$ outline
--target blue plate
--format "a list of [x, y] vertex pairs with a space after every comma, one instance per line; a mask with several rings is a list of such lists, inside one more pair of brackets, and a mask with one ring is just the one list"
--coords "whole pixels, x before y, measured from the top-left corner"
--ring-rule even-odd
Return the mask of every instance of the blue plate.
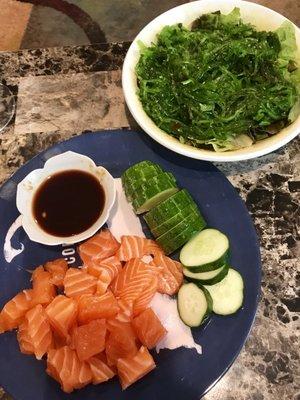
[[203, 355], [199, 356], [196, 351], [182, 348], [175, 350], [162, 350], [158, 355], [153, 351], [153, 355], [158, 367], [123, 393], [116, 379], [97, 386], [92, 385], [68, 395], [61, 391], [58, 384], [45, 374], [45, 361], [35, 361], [34, 357], [21, 354], [18, 347], [15, 331], [0, 335], [0, 385], [17, 400], [37, 400], [90, 399], [113, 400], [124, 399], [152, 400], [179, 399], [198, 400], [223, 376], [239, 353], [247, 337], [254, 319], [259, 297], [261, 273], [259, 247], [255, 231], [247, 209], [235, 190], [221, 172], [210, 163], [188, 159], [162, 147], [143, 134], [121, 130], [82, 135], [58, 144], [38, 155], [17, 171], [0, 189], [0, 213], [1, 217], [0, 232], [1, 253], [0, 258], [0, 307], [20, 290], [30, 286], [30, 275], [27, 270], [44, 262], [61, 256], [74, 257], [75, 248], [49, 247], [31, 242], [21, 227], [12, 238], [13, 247], [18, 248], [22, 242], [26, 249], [9, 263], [5, 261], [2, 249], [8, 229], [19, 215], [15, 203], [16, 186], [30, 171], [42, 167], [45, 161], [54, 155], [70, 150], [89, 156], [98, 164], [108, 169], [114, 177], [119, 177], [126, 168], [139, 161], [148, 159], [158, 163], [176, 176], [179, 186], [186, 188], [193, 196], [209, 225], [219, 229], [228, 235], [231, 245], [231, 265], [242, 273], [245, 283], [245, 296], [243, 308], [234, 315], [225, 317], [213, 315], [206, 325], [193, 330], [194, 339], [203, 347]]

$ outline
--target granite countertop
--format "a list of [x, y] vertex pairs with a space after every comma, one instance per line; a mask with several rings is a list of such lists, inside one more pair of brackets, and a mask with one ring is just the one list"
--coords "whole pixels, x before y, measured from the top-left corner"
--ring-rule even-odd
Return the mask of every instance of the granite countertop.
[[[297, 278], [299, 286], [299, 241], [300, 139], [298, 138], [276, 152], [258, 159], [230, 164], [221, 163], [215, 164], [226, 175], [245, 201], [254, 221], [260, 239], [262, 259], [262, 294], [256, 319], [250, 335], [241, 353], [229, 371], [215, 387], [205, 396], [205, 400], [300, 400], [299, 371], [299, 299], [297, 295]], [[13, 53], [0, 53], [0, 77], [12, 90], [16, 97], [17, 105], [15, 117], [8, 127], [0, 134], [0, 184], [25, 162], [42, 150], [54, 143], [88, 131], [117, 128], [132, 129], [138, 129], [125, 106], [121, 85], [121, 66], [129, 43], [116, 43], [100, 45], [30, 50]], [[6, 400], [11, 398], [0, 390], [0, 399]]]

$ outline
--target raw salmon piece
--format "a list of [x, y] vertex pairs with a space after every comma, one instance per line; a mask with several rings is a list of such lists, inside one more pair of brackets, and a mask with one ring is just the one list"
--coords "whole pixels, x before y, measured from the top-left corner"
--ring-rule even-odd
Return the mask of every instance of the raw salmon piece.
[[24, 290], [18, 294], [6, 303], [2, 310], [0, 314], [1, 328], [2, 332], [13, 329], [18, 327], [23, 320], [26, 313], [32, 306], [32, 290]]
[[132, 324], [134, 330], [141, 343], [149, 349], [151, 349], [156, 346], [157, 343], [166, 335], [167, 331], [163, 326], [158, 318], [151, 308], [149, 308], [144, 311], [138, 316], [133, 319]]
[[17, 334], [17, 338], [19, 345], [20, 351], [24, 354], [34, 354], [34, 348], [30, 338], [28, 334], [28, 325], [27, 321], [24, 320], [19, 326]]
[[52, 332], [53, 339], [51, 349], [58, 349], [67, 345], [68, 345], [72, 348], [70, 343], [72, 336], [72, 331], [73, 327], [71, 328], [70, 329], [70, 333], [69, 337], [64, 337], [59, 334], [53, 329]]
[[32, 297], [32, 306], [39, 304], [46, 305], [52, 301], [56, 294], [55, 287], [51, 280], [51, 274], [43, 269], [42, 265], [34, 270], [32, 277], [32, 284], [33, 288]]
[[75, 299], [68, 298], [63, 295], [59, 295], [46, 307], [46, 312], [49, 319], [50, 323], [60, 336], [68, 337], [68, 333], [71, 326], [75, 323], [77, 315], [77, 303]]
[[[62, 385], [62, 381], [60, 377], [60, 371], [64, 361], [64, 355], [65, 351], [64, 348], [68, 346], [66, 346], [58, 349], [50, 349], [47, 354], [47, 366], [46, 370], [47, 374], [51, 376], [54, 379], [61, 384], [63, 390], [67, 392], [71, 392], [73, 389], [70, 383], [66, 382], [65, 383], [64, 388]], [[70, 374], [70, 369], [69, 372]]]
[[68, 265], [65, 259], [64, 258], [60, 258], [52, 261], [47, 262], [44, 266], [45, 270], [51, 274], [51, 283], [58, 287], [62, 287], [63, 285], [63, 280], [67, 271], [68, 267]]
[[118, 275], [112, 286], [115, 296], [128, 302], [134, 302], [143, 292], [147, 286], [153, 282], [153, 276], [157, 276], [157, 272], [156, 268], [148, 264], [146, 264], [139, 259], [132, 259], [127, 262], [125, 266], [122, 270]]
[[120, 261], [128, 261], [134, 258], [141, 258], [146, 255], [154, 254], [156, 250], [157, 251], [161, 251], [160, 247], [156, 243], [155, 241], [141, 237], [135, 236], [121, 236], [121, 245], [119, 249], [116, 254]]
[[86, 294], [94, 294], [96, 290], [97, 280], [96, 278], [81, 270], [77, 268], [69, 268], [65, 275], [63, 283], [64, 283], [64, 291], [67, 297], [77, 297]]
[[122, 323], [115, 320], [107, 322], [107, 328], [110, 332], [110, 333], [106, 342], [106, 348], [105, 350], [108, 362], [108, 365], [116, 365], [119, 358], [122, 358], [135, 355], [137, 353], [138, 349], [136, 342], [137, 338], [136, 337], [133, 329], [130, 323]]
[[88, 273], [96, 277], [99, 277], [103, 271], [103, 270], [107, 271], [110, 277], [111, 281], [113, 281], [118, 274], [122, 268], [122, 265], [119, 259], [115, 256], [111, 256], [111, 257], [98, 261], [97, 259], [91, 261], [87, 263], [87, 267]]
[[91, 369], [88, 363], [80, 361], [75, 350], [71, 350], [72, 352], [73, 363], [71, 371], [71, 376], [73, 381], [73, 385], [75, 389], [79, 389], [87, 385], [92, 382], [92, 376]]
[[103, 270], [99, 276], [97, 282], [96, 290], [96, 294], [100, 296], [102, 295], [106, 292], [111, 281], [111, 278], [108, 272], [109, 271]]
[[91, 370], [92, 376], [92, 382], [94, 385], [102, 383], [107, 381], [112, 378], [115, 374], [115, 371], [110, 367], [98, 356], [95, 356], [90, 358], [87, 362], [89, 365]]
[[109, 257], [115, 254], [118, 249], [120, 245], [119, 243], [110, 232], [108, 229], [102, 229], [101, 232], [95, 235], [91, 238], [85, 242], [80, 245], [78, 249], [79, 254], [84, 264], [88, 263], [93, 259], [101, 260]]
[[151, 355], [146, 347], [142, 346], [139, 350], [135, 355], [131, 357], [123, 358], [118, 359], [117, 365], [118, 373], [121, 385], [123, 390], [124, 390], [129, 386], [144, 376], [156, 367], [155, 363]]
[[88, 384], [92, 381], [92, 376], [90, 368], [88, 364], [84, 362], [80, 362], [75, 351], [70, 349], [68, 346], [61, 347], [63, 348], [49, 350], [47, 360], [47, 367], [46, 372], [52, 377], [60, 383], [63, 391], [67, 393], [71, 393], [74, 389], [78, 388], [78, 389]]
[[153, 275], [149, 283], [145, 287], [142, 292], [139, 296], [134, 302], [133, 309], [133, 315], [135, 316], [139, 315], [142, 311], [146, 310], [157, 290], [158, 284], [158, 279], [156, 275]]
[[119, 308], [118, 303], [114, 295], [109, 291], [102, 296], [92, 295], [85, 295], [80, 297], [78, 303], [78, 321], [80, 324], [84, 324], [96, 319], [100, 319], [105, 318], [105, 319], [114, 317], [118, 312]]
[[160, 252], [156, 252], [154, 256], [153, 263], [158, 266], [160, 270], [158, 278], [158, 292], [165, 294], [172, 295], [176, 294], [182, 284], [183, 280], [182, 263], [175, 261]]
[[76, 352], [80, 361], [84, 361], [97, 354], [104, 351], [105, 347], [106, 327], [106, 323], [104, 319], [100, 319], [89, 322], [88, 324], [82, 325], [74, 329], [74, 343]]
[[40, 360], [43, 356], [49, 350], [52, 345], [52, 333], [49, 321], [48, 320], [47, 315], [42, 305], [38, 304], [33, 308], [26, 313], [25, 318], [27, 325], [27, 334], [30, 341], [33, 347], [33, 351], [37, 359]]
[[115, 317], [115, 319], [121, 322], [130, 322], [132, 318], [133, 314], [133, 302], [124, 300], [123, 299], [119, 299], [118, 301], [119, 309], [118, 313]]

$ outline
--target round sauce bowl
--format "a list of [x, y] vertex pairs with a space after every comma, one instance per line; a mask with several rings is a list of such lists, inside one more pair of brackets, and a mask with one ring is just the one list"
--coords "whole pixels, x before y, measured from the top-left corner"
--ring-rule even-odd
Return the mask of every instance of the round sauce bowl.
[[[18, 209], [22, 216], [22, 226], [31, 240], [46, 245], [73, 244], [89, 238], [99, 230], [106, 222], [115, 200], [116, 190], [113, 176], [102, 166], [96, 166], [93, 160], [86, 156], [70, 151], [53, 157], [47, 160], [43, 168], [32, 171], [20, 182], [17, 188], [16, 203]], [[99, 210], [93, 214], [91, 208], [93, 200], [90, 194], [88, 199], [88, 182], [84, 182], [84, 176], [96, 186], [98, 182], [100, 198], [95, 198], [95, 204], [98, 203]], [[72, 198], [66, 189], [69, 184], [74, 198], [78, 192], [78, 199], [69, 210], [66, 203]], [[49, 218], [59, 219], [59, 223], [55, 220], [46, 224], [40, 219], [47, 216], [49, 210]], [[89, 223], [83, 221], [86, 210]], [[59, 209], [58, 200], [61, 192], [61, 210]], [[45, 212], [39, 212], [40, 208], [45, 206]], [[44, 204], [37, 204], [42, 198]], [[77, 181], [78, 187], [74, 187]], [[65, 178], [65, 188], [63, 182]]]

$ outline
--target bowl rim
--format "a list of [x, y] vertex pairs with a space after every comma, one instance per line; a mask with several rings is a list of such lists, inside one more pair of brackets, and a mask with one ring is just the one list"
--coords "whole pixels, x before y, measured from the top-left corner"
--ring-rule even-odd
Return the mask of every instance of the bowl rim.
[[[130, 46], [125, 57], [122, 70], [122, 84], [125, 101], [132, 115], [136, 121], [145, 132], [156, 141], [165, 147], [173, 151], [188, 157], [198, 159], [209, 161], [227, 162], [240, 161], [251, 159], [265, 155], [278, 149], [286, 144], [297, 136], [300, 132], [300, 116], [291, 124], [286, 127], [275, 135], [257, 142], [253, 145], [248, 147], [232, 151], [222, 152], [215, 152], [211, 150], [205, 150], [181, 143], [178, 140], [159, 128], [145, 112], [136, 93], [136, 82], [134, 68], [136, 64], [136, 58], [135, 54], [137, 47], [137, 43], [145, 34], [150, 39], [155, 39], [156, 33], [148, 33], [149, 30], [161, 25], [161, 20], [173, 13], [179, 10], [183, 12], [196, 6], [197, 5], [214, 4], [215, 8], [219, 10], [222, 4], [232, 7], [239, 7], [242, 9], [255, 8], [265, 13], [270, 13], [283, 22], [288, 21], [293, 24], [296, 33], [298, 45], [298, 50], [300, 53], [300, 29], [294, 23], [284, 16], [277, 12], [269, 8], [256, 3], [242, 0], [218, 0], [213, 2], [210, 0], [198, 0], [174, 7], [161, 14], [148, 23], [137, 35]], [[202, 15], [200, 11], [198, 15]]]

